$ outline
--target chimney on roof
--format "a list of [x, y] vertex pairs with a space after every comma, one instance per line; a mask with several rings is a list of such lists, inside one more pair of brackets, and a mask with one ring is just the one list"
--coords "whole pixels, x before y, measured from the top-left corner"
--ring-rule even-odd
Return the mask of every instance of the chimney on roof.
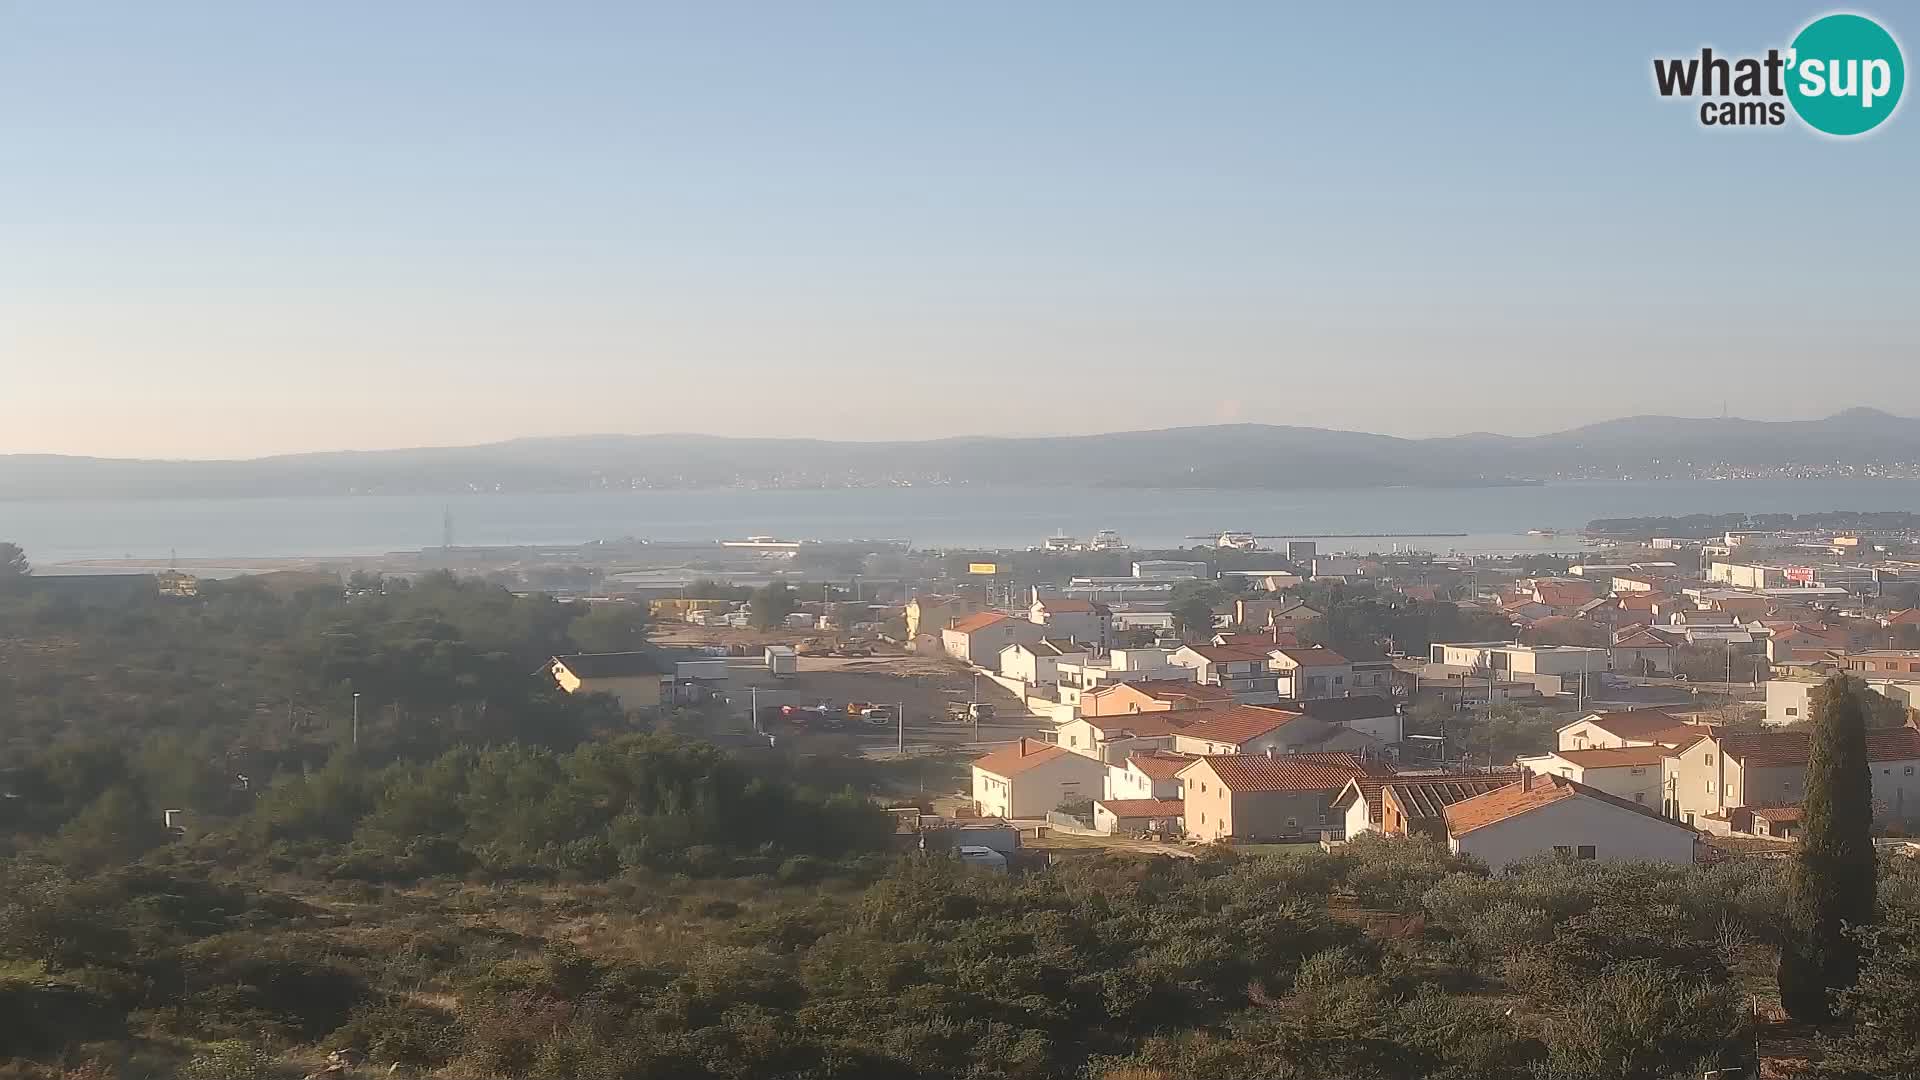
[[1276, 749], [1270, 745], [1265, 749], [1265, 755], [1270, 759], [1276, 757]]
[[1533, 773], [1529, 765], [1519, 765], [1520, 783], [1524, 786], [1529, 786], [1533, 777]]

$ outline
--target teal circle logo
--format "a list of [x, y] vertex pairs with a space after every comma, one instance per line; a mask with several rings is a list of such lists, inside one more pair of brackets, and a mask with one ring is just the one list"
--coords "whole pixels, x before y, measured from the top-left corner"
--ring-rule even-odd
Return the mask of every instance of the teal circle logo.
[[1845, 13], [1824, 16], [1807, 25], [1793, 40], [1789, 57], [1787, 95], [1794, 110], [1807, 125], [1832, 136], [1862, 135], [1885, 121], [1896, 109], [1904, 87], [1904, 61], [1897, 41], [1875, 21], [1860, 15]]

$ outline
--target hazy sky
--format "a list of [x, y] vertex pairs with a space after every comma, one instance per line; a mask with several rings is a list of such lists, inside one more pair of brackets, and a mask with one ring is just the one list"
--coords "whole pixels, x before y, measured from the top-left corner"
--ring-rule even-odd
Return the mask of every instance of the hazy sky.
[[[1874, 136], [1843, 142], [1789, 129], [1703, 130], [1691, 106], [1652, 93], [1652, 56], [1765, 50], [1828, 8], [1810, 4], [919, 3], [571, 2], [0, 0], [0, 451], [200, 456], [482, 441], [524, 434], [681, 430], [870, 437], [1097, 431], [1246, 419], [1417, 434], [1483, 429], [1534, 433], [1630, 412], [1810, 417], [1860, 403], [1920, 414], [1920, 118], [1912, 102]], [[1878, 10], [1915, 63], [1920, 11], [1886, 4]]]

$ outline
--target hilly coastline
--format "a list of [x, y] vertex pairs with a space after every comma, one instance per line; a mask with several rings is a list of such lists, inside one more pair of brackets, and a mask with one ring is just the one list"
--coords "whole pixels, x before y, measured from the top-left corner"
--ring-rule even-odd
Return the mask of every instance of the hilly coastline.
[[1546, 435], [1521, 437], [1482, 433], [1425, 440], [1297, 426], [1238, 424], [1076, 436], [861, 442], [675, 434], [526, 438], [477, 446], [297, 454], [245, 460], [171, 461], [0, 454], [0, 498], [230, 497], [303, 495], [569, 492], [661, 488], [746, 487], [819, 488], [941, 484], [1153, 488], [1266, 489], [1495, 486], [1574, 478], [1920, 475], [1920, 420], [1857, 408], [1821, 420], [1774, 422], [1728, 418], [1628, 417]]

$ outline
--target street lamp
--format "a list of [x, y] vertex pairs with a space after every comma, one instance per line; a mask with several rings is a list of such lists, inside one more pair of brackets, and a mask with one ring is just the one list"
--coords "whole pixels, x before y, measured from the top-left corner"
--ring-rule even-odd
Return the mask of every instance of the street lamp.
[[361, 696], [360, 692], [353, 692], [352, 697], [352, 745], [357, 749], [358, 739], [359, 715], [359, 701]]

